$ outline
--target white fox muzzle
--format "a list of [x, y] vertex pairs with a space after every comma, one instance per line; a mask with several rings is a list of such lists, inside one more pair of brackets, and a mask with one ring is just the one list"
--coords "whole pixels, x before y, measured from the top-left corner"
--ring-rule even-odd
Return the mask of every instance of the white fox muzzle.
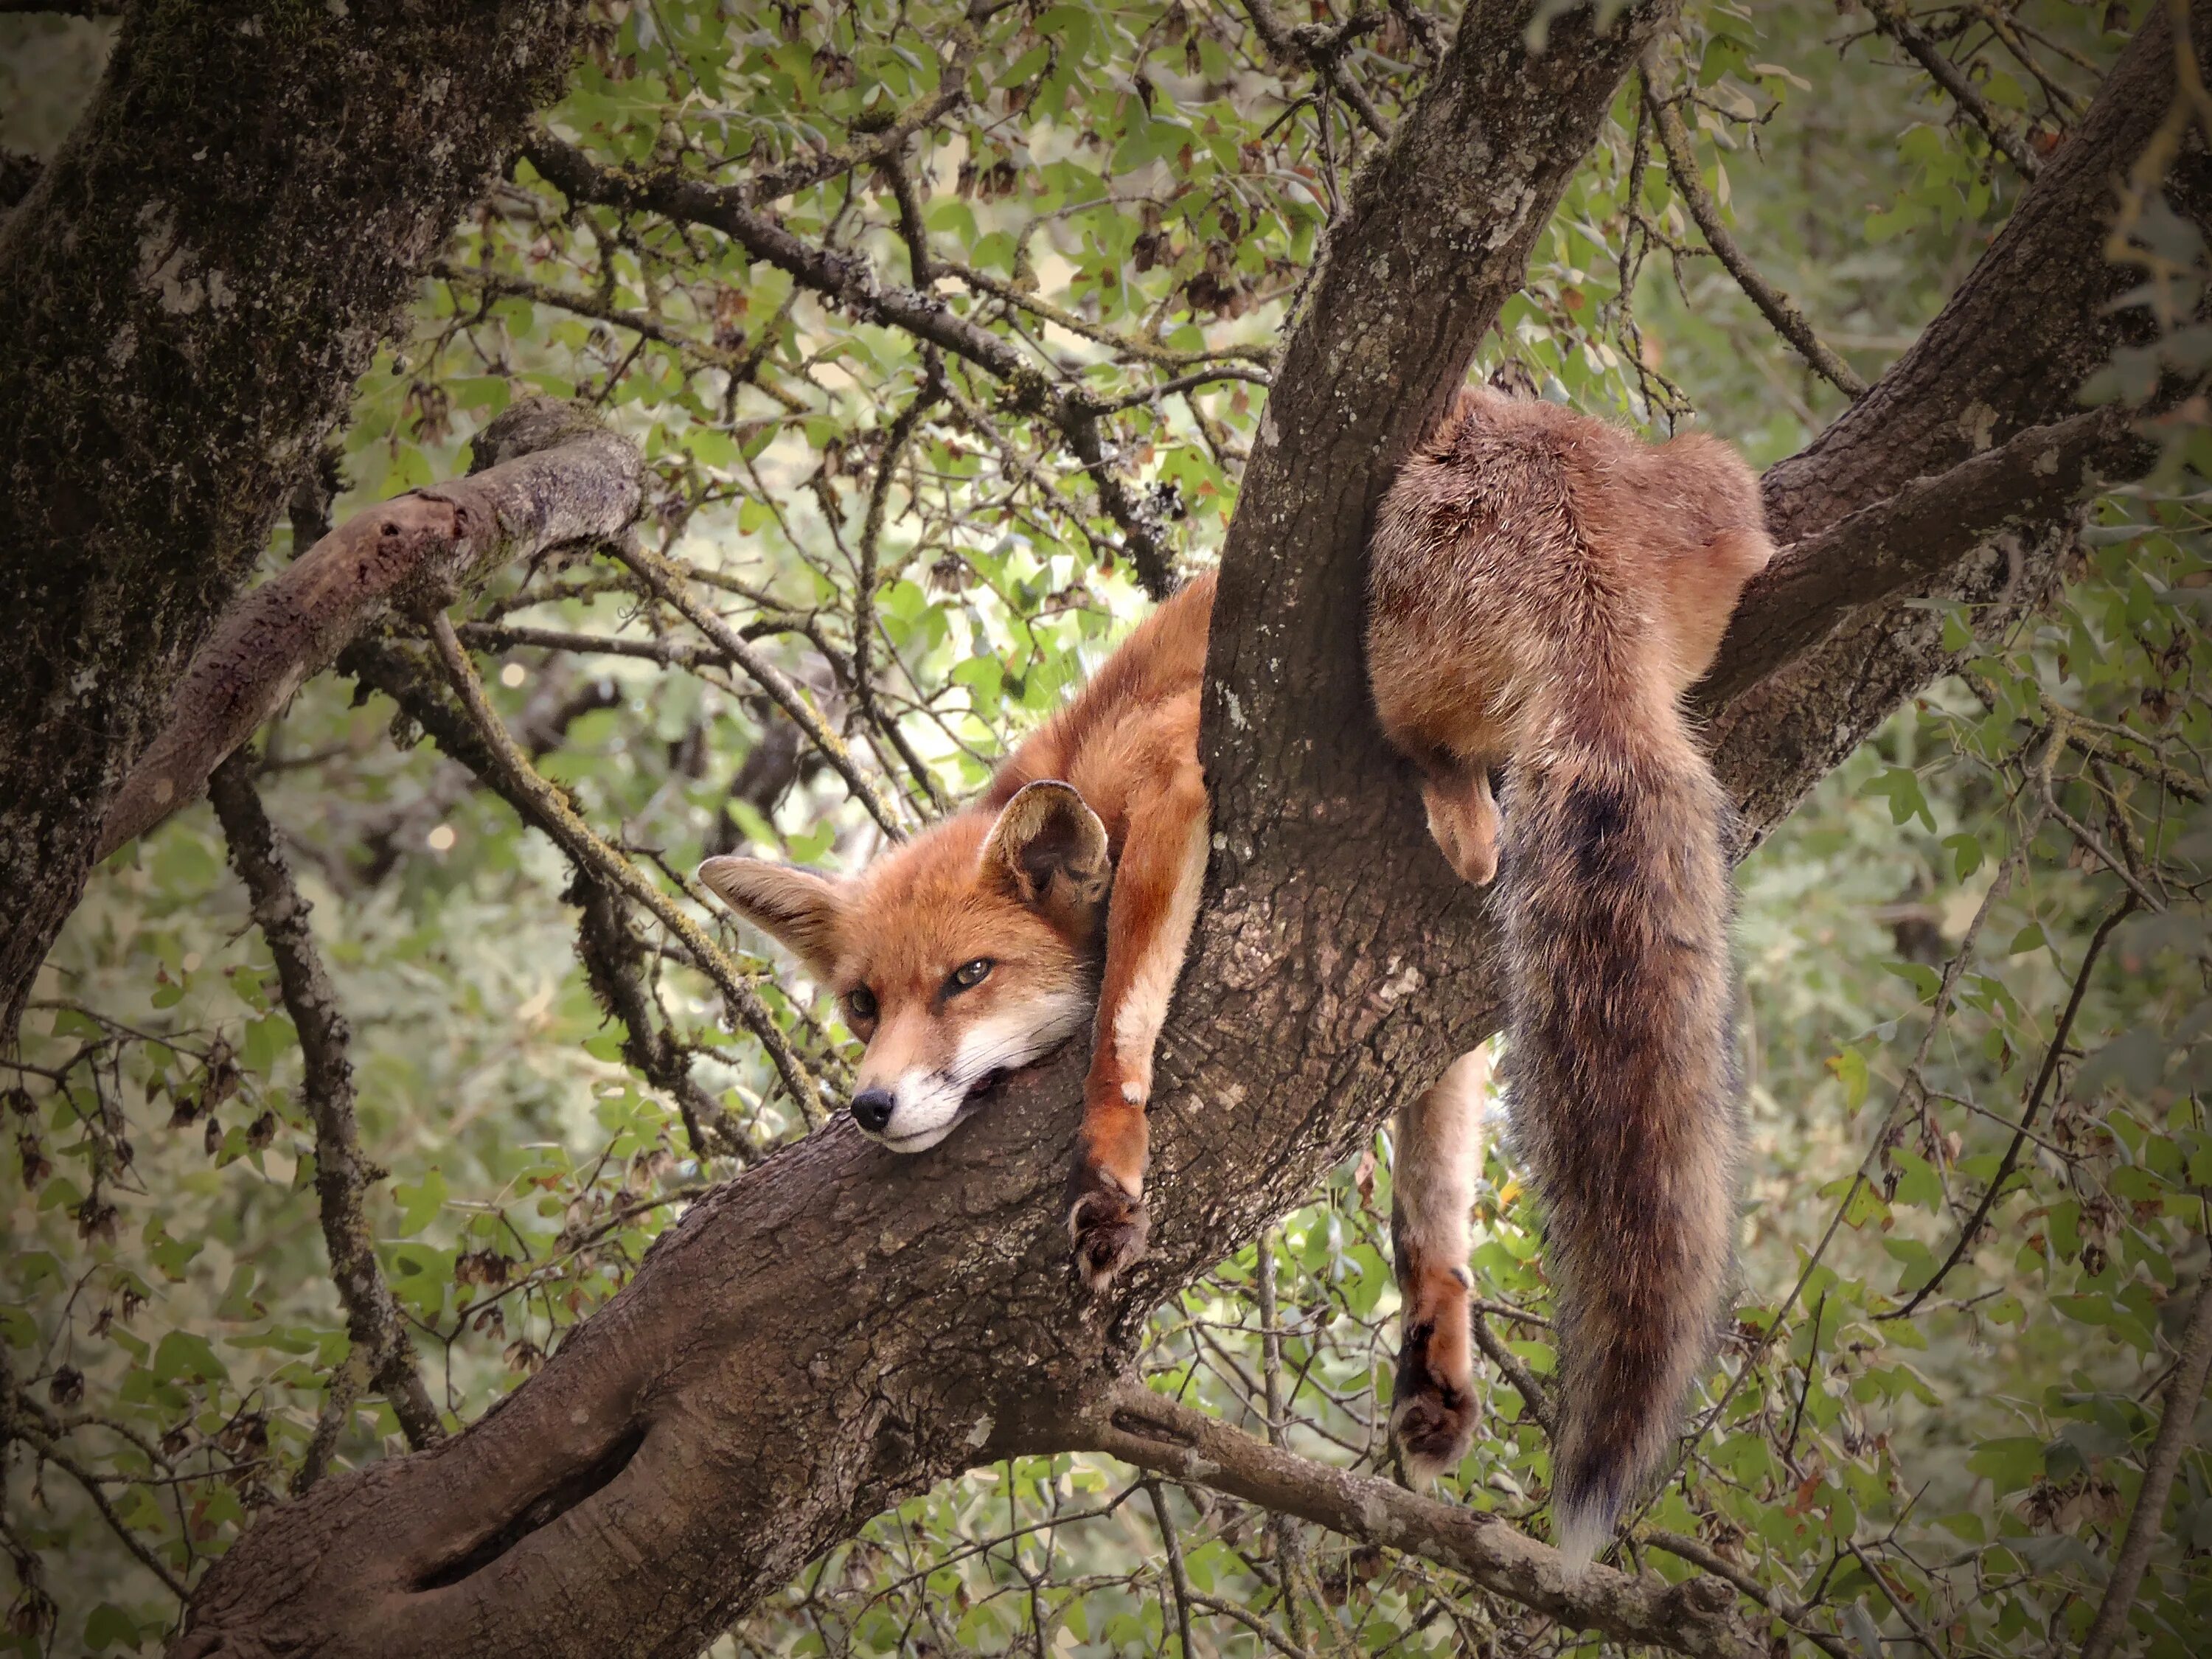
[[943, 1141], [1005, 1074], [1044, 1056], [1088, 1021], [1093, 1008], [1089, 994], [1068, 992], [1021, 1006], [979, 1024], [963, 1035], [951, 1064], [939, 1066], [915, 1066], [888, 1078], [873, 1078], [865, 1060], [849, 1109], [860, 1129], [893, 1151], [908, 1154], [924, 1152]]

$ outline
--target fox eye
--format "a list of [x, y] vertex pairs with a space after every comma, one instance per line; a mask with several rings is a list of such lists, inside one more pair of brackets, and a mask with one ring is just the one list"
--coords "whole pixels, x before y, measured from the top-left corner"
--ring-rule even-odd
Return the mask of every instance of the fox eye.
[[979, 958], [969, 962], [953, 971], [948, 981], [948, 989], [955, 991], [970, 988], [981, 981], [988, 974], [994, 963], [989, 958]]
[[848, 1010], [852, 1018], [864, 1021], [873, 1021], [878, 1012], [878, 999], [866, 986], [858, 986], [848, 994], [846, 1000]]

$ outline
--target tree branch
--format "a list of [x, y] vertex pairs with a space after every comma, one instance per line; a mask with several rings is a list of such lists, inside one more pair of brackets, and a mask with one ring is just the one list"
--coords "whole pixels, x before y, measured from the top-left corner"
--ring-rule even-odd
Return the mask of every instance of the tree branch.
[[425, 618], [436, 656], [489, 765], [487, 775], [531, 823], [544, 830], [582, 870], [647, 909], [684, 946], [694, 963], [717, 985], [733, 1018], [760, 1040], [799, 1109], [811, 1117], [817, 1111], [821, 1097], [815, 1079], [775, 1022], [746, 975], [698, 923], [666, 896], [635, 865], [611, 848], [586, 825], [562, 792], [536, 770], [501, 721], [444, 611], [434, 611]]
[[391, 608], [438, 595], [447, 603], [497, 568], [561, 544], [615, 535], [630, 522], [641, 501], [636, 447], [602, 428], [589, 412], [550, 398], [520, 399], [483, 429], [467, 478], [404, 495], [353, 518], [237, 605], [196, 657], [174, 696], [169, 718], [118, 791], [100, 832], [99, 857], [143, 833], [199, 794], [210, 773], [296, 690]]
[[1814, 370], [1854, 399], [1866, 392], [1867, 382], [1820, 338], [1803, 313], [1753, 266], [1722, 219], [1717, 204], [1705, 187], [1691, 138], [1672, 102], [1659, 94], [1655, 83], [1656, 57], [1648, 53], [1643, 71], [1643, 100], [1658, 133], [1672, 179], [1709, 246], [1771, 325]]
[[912, 136], [966, 101], [966, 77], [980, 47], [981, 25], [1005, 6], [1003, 0], [972, 0], [964, 17], [952, 33], [951, 55], [939, 64], [939, 86], [933, 93], [918, 99], [887, 123], [846, 143], [796, 157], [750, 176], [735, 187], [749, 206], [768, 204], [853, 171], [866, 168], [900, 155]]
[[1149, 593], [1162, 599], [1174, 590], [1173, 555], [1156, 514], [1138, 500], [1115, 467], [1099, 431], [1097, 402], [1080, 386], [1057, 386], [1012, 342], [957, 313], [932, 292], [883, 283], [866, 257], [809, 242], [752, 207], [743, 188], [717, 186], [672, 171], [642, 173], [601, 167], [577, 147], [539, 127], [525, 142], [524, 154], [538, 173], [573, 201], [649, 213], [720, 231], [755, 258], [786, 272], [800, 286], [836, 302], [856, 319], [895, 328], [978, 366], [1004, 383], [1012, 408], [1050, 421], [1095, 482], [1103, 509], [1122, 529], [1128, 556]]
[[739, 665], [802, 731], [847, 784], [848, 789], [892, 842], [904, 842], [908, 832], [900, 810], [860, 766], [842, 738], [830, 728], [805, 692], [751, 642], [693, 596], [682, 574], [633, 538], [622, 538], [611, 544], [612, 555], [636, 574], [648, 591], [671, 606], [705, 635], [724, 656]]
[[2130, 893], [2105, 916], [2091, 936], [2069, 993], [2027, 1097], [2015, 1133], [1970, 1218], [1962, 1224], [1954, 1245], [1930, 1277], [1899, 1308], [1876, 1316], [1878, 1321], [1908, 1318], [1941, 1285], [1973, 1245], [1984, 1221], [2004, 1190], [2057, 1074], [2098, 959], [2114, 929], [2135, 911], [2138, 900]]
[[2155, 458], [2155, 447], [2138, 434], [2130, 411], [2110, 405], [2021, 430], [2002, 446], [1984, 451], [1936, 475], [1911, 479], [1894, 494], [1856, 509], [1784, 548], [1749, 586], [1729, 631], [1721, 662], [1698, 690], [1699, 702], [1716, 707], [1803, 657], [1848, 616], [1930, 582], [1997, 534], [2066, 520], [2106, 482], [2141, 477]]
[[580, 865], [568, 897], [580, 907], [577, 949], [596, 1000], [625, 1029], [621, 1049], [627, 1064], [676, 1102], [695, 1153], [702, 1160], [732, 1154], [750, 1164], [763, 1154], [757, 1139], [743, 1130], [692, 1076], [689, 1054], [677, 1039], [644, 972], [645, 949], [632, 928], [621, 896], [608, 884]]
[[1571, 1576], [1555, 1550], [1533, 1540], [1494, 1515], [1419, 1496], [1384, 1480], [1325, 1465], [1279, 1449], [1131, 1381], [1119, 1385], [1054, 1438], [1054, 1448], [1105, 1452], [1134, 1466], [1310, 1521], [1360, 1542], [1404, 1550], [1466, 1576], [1475, 1586], [1545, 1613], [1572, 1631], [1598, 1630], [1611, 1639], [1717, 1659], [1755, 1659], [1766, 1647], [1736, 1613], [1735, 1589], [1717, 1578], [1696, 1578], [1670, 1587], [1653, 1575], [1635, 1578], [1599, 1565]]
[[1869, 0], [1869, 10], [1877, 28], [1899, 43], [1931, 76], [2024, 178], [2032, 180], [2039, 176], [2042, 164], [2009, 123], [2000, 118], [1959, 67], [1916, 27], [1895, 0]]
[[1303, 63], [1322, 79], [1356, 113], [1372, 135], [1386, 143], [1393, 137], [1392, 127], [1362, 86], [1344, 70], [1340, 59], [1353, 40], [1381, 26], [1384, 14], [1370, 9], [1357, 9], [1344, 23], [1332, 27], [1316, 24], [1292, 29], [1274, 15], [1270, 0], [1246, 0], [1245, 8], [1270, 55], [1281, 63]]
[[232, 754], [211, 775], [209, 792], [228, 842], [231, 863], [247, 889], [253, 918], [273, 956], [284, 1006], [298, 1034], [304, 1072], [302, 1095], [315, 1131], [315, 1180], [321, 1226], [334, 1285], [347, 1314], [349, 1340], [366, 1360], [366, 1374], [386, 1395], [410, 1444], [418, 1449], [445, 1438], [446, 1430], [420, 1376], [405, 1321], [379, 1263], [363, 1200], [377, 1174], [362, 1156], [356, 1116], [349, 1029], [307, 921], [312, 907], [300, 894], [254, 785], [251, 755], [243, 750]]
[[581, 0], [477, 0], [459, 7], [313, 6], [299, 9], [272, 51], [263, 0], [203, 0], [191, 6], [133, 5], [79, 127], [22, 204], [0, 217], [0, 612], [12, 619], [15, 678], [0, 712], [0, 1048], [8, 1046], [46, 951], [82, 892], [111, 803], [130, 767], [162, 726], [178, 678], [252, 570], [288, 492], [342, 416], [378, 347], [400, 325], [426, 263], [513, 149], [532, 103], [557, 95], [586, 8]]
[[2149, 1455], [2120, 1553], [2115, 1561], [2101, 1605], [2082, 1645], [2080, 1659], [2108, 1659], [2125, 1629], [2153, 1547], [2163, 1534], [2165, 1513], [2179, 1461], [2193, 1440], [2195, 1421], [2212, 1368], [2212, 1273], [2202, 1277], [2166, 1393], [2160, 1427]]

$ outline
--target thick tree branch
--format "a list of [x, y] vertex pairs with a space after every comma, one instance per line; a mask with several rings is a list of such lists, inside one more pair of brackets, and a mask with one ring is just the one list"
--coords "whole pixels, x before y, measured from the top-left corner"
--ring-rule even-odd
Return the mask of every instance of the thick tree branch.
[[1475, 1585], [1558, 1620], [1568, 1628], [1713, 1659], [1758, 1659], [1766, 1645], [1737, 1615], [1735, 1589], [1716, 1578], [1696, 1578], [1672, 1586], [1653, 1576], [1632, 1577], [1601, 1565], [1571, 1576], [1555, 1551], [1535, 1541], [1494, 1515], [1419, 1495], [1389, 1482], [1314, 1462], [1270, 1445], [1132, 1381], [1121, 1383], [1050, 1437], [1051, 1447], [1105, 1452], [1131, 1464], [1315, 1522], [1358, 1541], [1407, 1551], [1465, 1576]]
[[93, 103], [21, 206], [0, 217], [0, 612], [10, 619], [14, 679], [0, 712], [0, 1028], [6, 1048], [40, 961], [82, 889], [112, 796], [165, 718], [173, 684], [252, 570], [285, 498], [341, 416], [378, 346], [398, 326], [425, 264], [514, 148], [529, 108], [559, 90], [585, 8], [580, 0], [465, 0], [435, 9], [386, 0], [298, 8], [282, 30], [265, 27], [265, 0], [130, 7]]
[[[1762, 485], [1776, 541], [1794, 544], [2036, 427], [2073, 421], [2078, 388], [2120, 345], [2140, 343], [2150, 325], [2142, 313], [2114, 310], [2136, 274], [2106, 262], [2105, 238], [2114, 205], [2114, 184], [2152, 142], [2177, 100], [2175, 48], [2165, 11], [2157, 9], [2118, 58], [2080, 127], [2051, 160], [1984, 258], [1910, 349], [1807, 449], [1769, 469]], [[1846, 611], [1814, 648], [1715, 710], [1710, 732], [1721, 775], [1753, 827], [1776, 822], [1907, 696], [1954, 668], [1963, 654], [1943, 645], [1942, 617], [1910, 599]], [[1919, 596], [1964, 605], [1987, 637], [2046, 597], [2074, 541], [2078, 513], [2059, 507], [2039, 521], [2022, 518], [1918, 586]], [[2212, 227], [2212, 167], [2201, 143], [2180, 151], [2163, 184], [2172, 207], [2201, 228]], [[1733, 622], [1719, 672], [1768, 626], [1756, 591]], [[2212, 4], [2197, 0], [2188, 9], [2193, 36], [2212, 39]]]
[[420, 1376], [405, 1320], [383, 1273], [364, 1208], [364, 1196], [377, 1176], [362, 1154], [356, 1118], [349, 1028], [307, 923], [311, 907], [299, 892], [252, 781], [252, 758], [239, 750], [217, 767], [210, 781], [210, 796], [228, 842], [231, 863], [247, 889], [253, 918], [274, 957], [283, 1001], [298, 1035], [304, 1070], [302, 1095], [315, 1131], [315, 1180], [321, 1226], [334, 1284], [347, 1314], [349, 1340], [366, 1361], [366, 1375], [386, 1393], [410, 1444], [418, 1449], [442, 1439], [446, 1431]]
[[1749, 586], [1723, 661], [1698, 688], [1699, 700], [1716, 707], [1803, 656], [1849, 614], [1929, 583], [2000, 532], [2067, 520], [2104, 482], [2140, 477], [2154, 459], [2155, 447], [2137, 434], [2129, 410], [2110, 406], [2019, 431], [2004, 444], [1969, 457], [1944, 472], [1911, 480], [1895, 494], [1859, 508], [1784, 549]]
[[641, 500], [637, 449], [581, 409], [550, 398], [521, 399], [484, 428], [468, 478], [401, 495], [350, 520], [237, 605], [198, 654], [175, 694], [167, 722], [119, 789], [101, 831], [98, 854], [103, 857], [197, 797], [209, 774], [297, 689], [392, 608], [435, 596], [447, 602], [503, 566], [558, 545], [616, 535], [635, 517]]

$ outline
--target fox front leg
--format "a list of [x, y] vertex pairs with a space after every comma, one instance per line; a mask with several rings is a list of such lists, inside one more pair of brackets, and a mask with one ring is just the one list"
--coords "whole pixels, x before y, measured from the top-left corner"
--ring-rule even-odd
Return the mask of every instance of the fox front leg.
[[1146, 1113], [1151, 1092], [1155, 1048], [1184, 959], [1204, 881], [1207, 853], [1207, 800], [1194, 763], [1131, 822], [1109, 904], [1107, 948], [1092, 1063], [1069, 1189], [1069, 1224], [1079, 1277], [1092, 1293], [1103, 1294], [1120, 1273], [1142, 1257], [1149, 1225], [1143, 1190], [1148, 1139]]

